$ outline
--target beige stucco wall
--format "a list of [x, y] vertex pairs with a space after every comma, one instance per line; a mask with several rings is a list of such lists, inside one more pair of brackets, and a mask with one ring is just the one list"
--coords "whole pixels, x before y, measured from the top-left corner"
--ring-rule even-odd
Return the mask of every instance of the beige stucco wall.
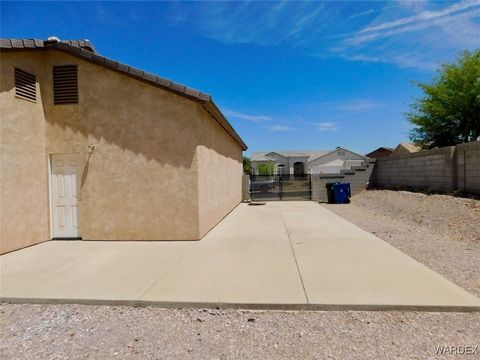
[[237, 205], [242, 201], [242, 178], [243, 174], [242, 151], [238, 144], [230, 136], [223, 136], [224, 131], [218, 123], [206, 112], [203, 109], [199, 111], [199, 122], [198, 126], [199, 144], [197, 148], [198, 170], [199, 227], [200, 237], [203, 236]]
[[[196, 127], [191, 125], [197, 121], [196, 104], [189, 100], [94, 64], [57, 52], [50, 52], [50, 65], [79, 64], [79, 105], [54, 105], [51, 96], [46, 97], [45, 106], [47, 121], [47, 152], [52, 153], [80, 152], [85, 159], [81, 185], [81, 236], [85, 239], [112, 240], [187, 240], [198, 239], [197, 166], [195, 157], [196, 143]], [[87, 148], [88, 144], [95, 144], [95, 150], [87, 163]], [[52, 82], [46, 82], [46, 94], [52, 94]]]
[[[37, 103], [15, 97], [14, 74], [12, 58], [6, 54], [1, 53], [0, 104], [0, 254], [47, 240], [49, 236], [49, 222], [47, 189], [48, 185], [47, 158], [45, 150], [45, 123], [42, 102], [37, 91]], [[30, 73], [38, 74], [42, 73], [42, 65], [37, 61], [40, 57], [34, 55], [24, 58], [20, 58], [15, 63], [19, 68]], [[41, 82], [43, 78], [37, 75], [37, 82]]]
[[[82, 159], [80, 204], [79, 202], [81, 238], [92, 240], [197, 240], [227, 212], [241, 200], [241, 148], [208, 114], [198, 103], [78, 58], [56, 51], [34, 54], [30, 52], [2, 53], [2, 72], [13, 75], [13, 65], [23, 61], [37, 61], [38, 67], [35, 72], [40, 79], [42, 99], [36, 106], [44, 109], [43, 133], [38, 138], [43, 138], [42, 151], [28, 162], [36, 165], [31, 173], [43, 175], [43, 180], [39, 197], [43, 199], [42, 209], [34, 210], [44, 219], [41, 225], [42, 240], [50, 237], [48, 201], [49, 193], [47, 158], [51, 153], [79, 153]], [[52, 65], [78, 64], [79, 105], [53, 105], [53, 93], [51, 75]], [[14, 111], [24, 111], [19, 101], [6, 92], [7, 101]], [[10, 183], [5, 189], [13, 197], [22, 196], [24, 190]], [[220, 181], [210, 174], [211, 166], [217, 166], [217, 174], [234, 173]], [[95, 151], [88, 157], [87, 148], [91, 144], [95, 145]], [[23, 133], [30, 134], [30, 126], [26, 124]], [[13, 231], [7, 238], [10, 243], [15, 236]], [[39, 237], [37, 233], [28, 235], [31, 239]], [[209, 187], [218, 187], [214, 194]], [[238, 191], [231, 192], [238, 183]], [[238, 179], [232, 179], [239, 170]], [[205, 202], [201, 207], [199, 201]]]
[[421, 150], [414, 145], [412, 144], [408, 144], [406, 145], [412, 148], [412, 149], [407, 148], [405, 145], [401, 144], [400, 144], [392, 151], [391, 156], [395, 156], [409, 154], [414, 153], [419, 151]]

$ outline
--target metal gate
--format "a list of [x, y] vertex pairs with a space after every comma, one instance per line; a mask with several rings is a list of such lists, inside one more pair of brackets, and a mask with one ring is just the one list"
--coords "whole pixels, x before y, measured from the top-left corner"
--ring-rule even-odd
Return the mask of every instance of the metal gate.
[[251, 199], [255, 201], [276, 200], [311, 200], [311, 178], [309, 174], [304, 174], [300, 175], [250, 175], [250, 191]]

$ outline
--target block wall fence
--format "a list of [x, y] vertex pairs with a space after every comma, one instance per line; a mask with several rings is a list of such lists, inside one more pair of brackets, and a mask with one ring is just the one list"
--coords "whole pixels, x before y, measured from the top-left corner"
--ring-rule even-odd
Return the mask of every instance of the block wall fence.
[[318, 202], [328, 202], [326, 184], [332, 182], [346, 182], [350, 183], [351, 189], [351, 194], [354, 195], [366, 189], [371, 179], [373, 168], [374, 170], [374, 161], [370, 161], [365, 164], [365, 166], [352, 168], [352, 170], [341, 170], [341, 174], [311, 174], [311, 182], [312, 200]]
[[[412, 188], [442, 191], [463, 191], [467, 193], [480, 195], [480, 142], [476, 141], [453, 146], [421, 151], [415, 153], [390, 156], [369, 161], [364, 166], [353, 168], [349, 170], [342, 170], [340, 174], [311, 174], [311, 182], [312, 200], [318, 202], [327, 202], [326, 184], [332, 182], [350, 182], [352, 195], [373, 187], [396, 189], [401, 188]], [[248, 185], [248, 174], [243, 177], [243, 200], [249, 200]]]
[[410, 187], [414, 188], [447, 191], [462, 191], [475, 194], [480, 194], [480, 142], [476, 141], [453, 146], [440, 148], [402, 155], [386, 157], [377, 159], [374, 168], [371, 181], [374, 186], [389, 188]]

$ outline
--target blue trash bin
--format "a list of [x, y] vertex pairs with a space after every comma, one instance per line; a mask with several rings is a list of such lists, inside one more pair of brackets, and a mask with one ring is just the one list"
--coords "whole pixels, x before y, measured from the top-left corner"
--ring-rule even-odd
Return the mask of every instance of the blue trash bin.
[[328, 203], [331, 204], [335, 204], [336, 202], [335, 192], [334, 185], [338, 183], [339, 182], [331, 182], [326, 184], [327, 194]]
[[350, 185], [349, 183], [336, 183], [332, 185], [334, 189], [335, 195], [335, 202], [338, 204], [348, 204], [350, 201], [351, 194]]

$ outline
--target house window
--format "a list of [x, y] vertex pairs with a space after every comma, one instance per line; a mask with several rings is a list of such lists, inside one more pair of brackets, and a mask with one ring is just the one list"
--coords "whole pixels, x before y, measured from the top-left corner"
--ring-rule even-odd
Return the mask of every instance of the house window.
[[20, 98], [36, 102], [36, 76], [17, 68], [14, 69], [15, 81], [15, 95]]
[[54, 99], [54, 104], [78, 104], [78, 72], [77, 65], [65, 65], [61, 66], [53, 66], [53, 77]]
[[277, 167], [277, 173], [278, 175], [282, 175], [285, 174], [285, 165], [281, 164], [278, 164]]

